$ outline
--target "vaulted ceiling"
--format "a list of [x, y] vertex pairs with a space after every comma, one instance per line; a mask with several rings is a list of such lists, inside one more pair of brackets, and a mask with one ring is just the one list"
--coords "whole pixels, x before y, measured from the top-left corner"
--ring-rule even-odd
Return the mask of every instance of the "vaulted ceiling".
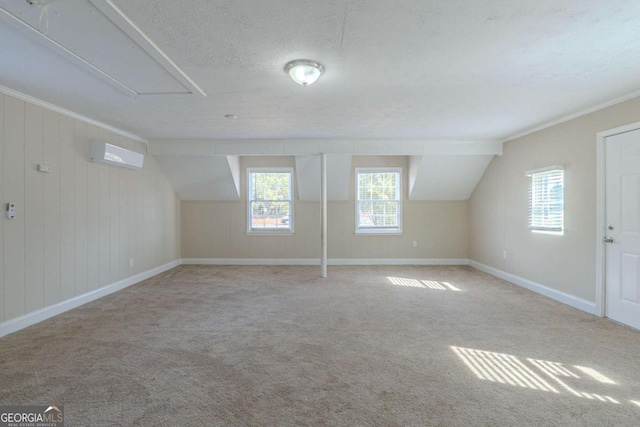
[[[633, 0], [543, 0], [532, 2], [505, 0], [409, 0], [396, 2], [359, 0], [282, 0], [270, 2], [254, 0], [158, 0], [147, 2], [120, 0], [38, 0], [49, 7], [38, 30], [42, 7], [31, 7], [23, 0], [0, 0], [0, 84], [128, 131], [150, 141], [216, 140], [272, 141], [349, 140], [398, 142], [499, 142], [542, 125], [606, 103], [638, 95], [640, 83], [640, 2]], [[436, 158], [434, 152], [417, 163], [429, 168], [415, 175], [450, 180], [452, 193], [468, 194], [469, 177], [456, 181], [455, 171], [482, 171], [488, 159], [477, 157], [459, 160]], [[314, 86], [302, 87], [292, 82], [282, 70], [287, 61], [306, 57], [323, 63], [327, 71]], [[186, 165], [185, 159], [175, 159], [175, 171]], [[423, 189], [426, 198], [440, 197], [429, 189]], [[446, 173], [434, 173], [435, 168], [447, 164]]]

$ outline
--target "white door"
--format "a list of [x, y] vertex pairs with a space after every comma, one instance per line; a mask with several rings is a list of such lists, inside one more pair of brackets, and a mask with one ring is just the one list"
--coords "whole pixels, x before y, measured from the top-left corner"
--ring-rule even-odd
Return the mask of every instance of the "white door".
[[640, 129], [606, 138], [606, 241], [606, 302], [606, 313], [607, 317], [640, 330]]

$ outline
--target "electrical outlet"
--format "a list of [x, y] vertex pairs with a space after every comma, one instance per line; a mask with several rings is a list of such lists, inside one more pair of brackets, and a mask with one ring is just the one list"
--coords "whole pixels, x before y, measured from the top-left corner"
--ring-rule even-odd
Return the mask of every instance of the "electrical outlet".
[[412, 244], [413, 247], [416, 248], [418, 247], [418, 241], [414, 240]]
[[503, 252], [503, 259], [505, 259], [506, 261], [507, 257], [507, 252], [505, 249]]
[[130, 258], [130, 268], [133, 268], [134, 266], [134, 259], [132, 258]]

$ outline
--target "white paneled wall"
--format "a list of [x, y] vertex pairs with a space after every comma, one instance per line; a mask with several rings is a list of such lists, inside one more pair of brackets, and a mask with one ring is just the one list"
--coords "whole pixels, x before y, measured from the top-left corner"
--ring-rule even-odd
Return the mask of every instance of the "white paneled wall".
[[[180, 206], [173, 190], [162, 174], [153, 156], [145, 156], [145, 168], [136, 172], [87, 162], [89, 140], [99, 139], [137, 151], [144, 151], [144, 145], [105, 130], [0, 93], [0, 197], [3, 212], [0, 226], [0, 322], [12, 319], [102, 287], [165, 264], [180, 258]], [[12, 220], [6, 219], [4, 212], [7, 202], [16, 202], [17, 217]], [[37, 172], [37, 164], [45, 164], [51, 167], [51, 173]], [[130, 259], [134, 259], [134, 266], [130, 268]]]

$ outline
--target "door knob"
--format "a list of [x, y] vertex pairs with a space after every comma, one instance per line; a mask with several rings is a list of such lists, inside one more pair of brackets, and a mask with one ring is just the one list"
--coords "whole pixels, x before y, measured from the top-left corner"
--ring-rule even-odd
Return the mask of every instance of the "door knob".
[[613, 243], [614, 239], [610, 237], [606, 237], [606, 235], [603, 240], [604, 240], [605, 243]]

